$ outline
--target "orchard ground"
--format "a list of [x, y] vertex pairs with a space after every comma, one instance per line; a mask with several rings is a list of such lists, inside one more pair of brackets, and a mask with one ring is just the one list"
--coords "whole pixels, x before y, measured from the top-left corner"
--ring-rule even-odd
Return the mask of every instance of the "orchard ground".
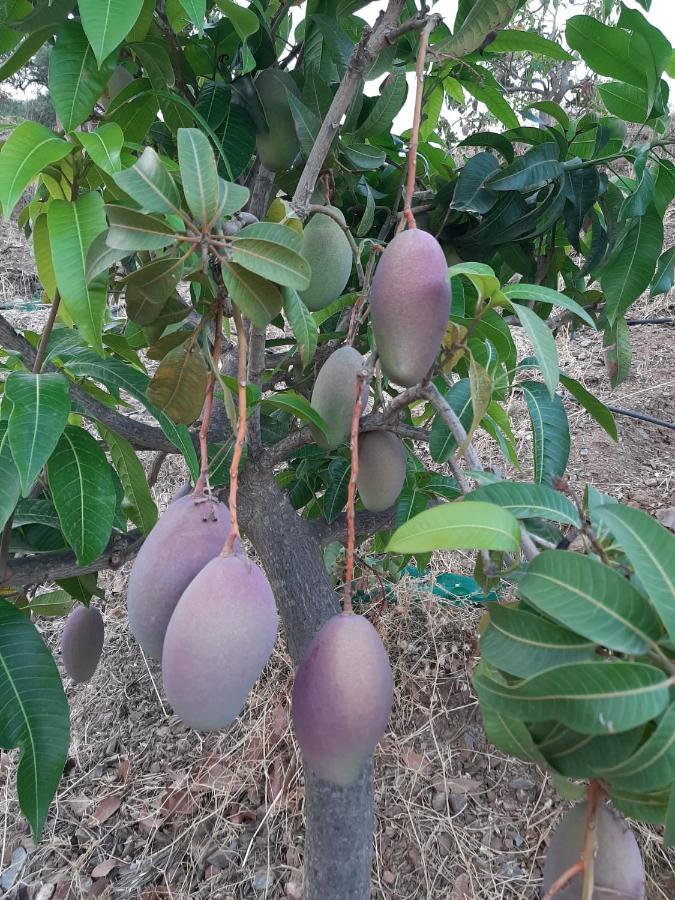
[[[35, 847], [18, 809], [14, 789], [16, 753], [0, 755], [0, 895], [35, 900], [82, 898], [260, 898], [296, 900], [302, 896], [303, 806], [302, 772], [288, 717], [292, 670], [289, 657], [278, 648], [239, 720], [228, 733], [201, 736], [185, 729], [162, 703], [159, 665], [146, 663], [126, 625], [126, 568], [100, 576], [107, 636], [102, 661], [91, 683], [75, 686], [66, 680], [72, 718], [72, 742], [68, 765], [40, 845]], [[444, 605], [408, 577], [395, 588], [395, 603], [370, 603], [368, 613], [383, 637], [392, 662], [396, 686], [390, 729], [376, 753], [376, 821], [371, 897], [387, 900], [534, 900], [539, 897], [543, 857], [552, 830], [565, 807], [541, 770], [504, 757], [486, 743], [469, 678], [477, 657], [477, 611]], [[675, 504], [675, 432], [617, 416], [620, 439], [617, 445], [568, 397], [572, 437], [569, 480], [579, 495], [587, 482], [672, 524]], [[675, 422], [675, 329], [671, 326], [632, 327], [633, 366], [628, 380], [612, 393], [605, 375], [600, 336], [586, 330], [558, 339], [562, 367], [609, 403]], [[0, 304], [16, 326], [42, 328], [48, 311], [28, 303], [37, 286], [30, 251], [23, 236], [11, 222], [0, 231]], [[675, 895], [675, 854], [664, 852], [658, 834], [641, 825], [637, 830], [648, 873], [649, 900], [671, 900]], [[185, 468], [172, 456], [164, 464], [154, 493], [161, 510], [185, 479]], [[668, 296], [637, 301], [630, 317], [674, 316], [675, 291]], [[531, 434], [520, 403], [515, 400], [511, 410], [521, 458], [527, 466]], [[434, 571], [469, 572], [468, 556], [436, 553]], [[55, 649], [63, 620], [40, 620], [40, 630]], [[502, 459], [485, 436], [476, 441], [486, 465]], [[666, 224], [671, 244], [675, 230], [675, 211], [671, 209]]]

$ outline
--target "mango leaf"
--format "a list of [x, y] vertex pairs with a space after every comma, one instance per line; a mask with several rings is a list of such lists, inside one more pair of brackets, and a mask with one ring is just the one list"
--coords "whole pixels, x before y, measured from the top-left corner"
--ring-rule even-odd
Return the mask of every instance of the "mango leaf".
[[519, 191], [523, 192], [534, 190], [561, 176], [565, 172], [559, 160], [560, 150], [556, 142], [546, 142], [534, 147], [505, 168], [491, 174], [484, 180], [484, 187], [494, 191]]
[[176, 242], [179, 238], [169, 224], [156, 217], [148, 215], [126, 207], [107, 204], [105, 210], [110, 228], [106, 238], [108, 245], [112, 248], [129, 252], [143, 250], [155, 250], [162, 249]]
[[39, 215], [33, 225], [33, 253], [35, 260], [36, 268], [43, 290], [50, 301], [54, 300], [56, 293], [56, 281], [53, 264], [51, 246], [48, 229], [47, 215]]
[[74, 20], [63, 22], [56, 35], [56, 41], [49, 60], [49, 91], [58, 118], [66, 132], [71, 131], [87, 119], [91, 113], [98, 98], [103, 92], [116, 64], [114, 55], [110, 56], [98, 67], [94, 54], [80, 23]]
[[21, 494], [21, 483], [18, 470], [12, 458], [6, 422], [0, 420], [0, 529], [2, 529], [14, 511]]
[[613, 440], [618, 440], [618, 434], [614, 417], [610, 409], [588, 390], [577, 380], [561, 373], [560, 380], [563, 385], [600, 426], [606, 431]]
[[348, 143], [344, 140], [339, 140], [338, 142], [341, 153], [351, 165], [352, 168], [358, 171], [370, 171], [381, 167], [385, 163], [386, 153], [378, 148], [368, 144], [358, 143]]
[[218, 183], [219, 197], [217, 215], [219, 217], [230, 216], [244, 207], [248, 201], [250, 196], [250, 190], [242, 185], [227, 181], [218, 176]]
[[435, 52], [447, 54], [454, 58], [460, 58], [466, 56], [481, 47], [487, 35], [498, 30], [508, 23], [517, 5], [516, 0], [476, 0], [463, 20], [453, 35], [441, 41], [434, 46]]
[[469, 381], [472, 411], [472, 419], [462, 444], [458, 449], [457, 453], [461, 456], [465, 451], [475, 430], [478, 426], [486, 413], [492, 398], [492, 382], [489, 374], [486, 369], [476, 362], [472, 354], [469, 359]]
[[525, 112], [531, 109], [535, 109], [556, 120], [566, 134], [570, 126], [570, 121], [567, 114], [558, 103], [547, 100], [543, 100], [528, 104], [524, 109]]
[[217, 217], [219, 202], [218, 175], [214, 155], [207, 137], [199, 130], [192, 128], [179, 128], [177, 135], [179, 165], [186, 201], [197, 222], [203, 226], [208, 226]]
[[241, 41], [244, 42], [259, 30], [260, 25], [260, 21], [253, 10], [238, 5], [232, 0], [216, 0], [218, 6], [232, 24]]
[[148, 387], [148, 397], [158, 408], [162, 410], [176, 423], [188, 425], [195, 421], [201, 413], [206, 393], [207, 379], [207, 371], [205, 363], [199, 351], [190, 350], [187, 346], [180, 346], [165, 354]]
[[226, 262], [222, 266], [222, 272], [223, 280], [233, 301], [245, 316], [255, 325], [262, 328], [269, 324], [280, 312], [283, 304], [282, 294], [278, 286], [235, 263]]
[[[458, 447], [458, 443], [441, 416], [437, 414], [434, 419], [430, 434], [429, 447], [432, 458], [435, 462], [446, 462]], [[465, 430], [470, 427], [473, 417], [469, 380], [465, 378], [454, 384], [446, 394], [444, 399], [458, 416]]]
[[616, 388], [627, 376], [630, 370], [631, 362], [631, 351], [629, 330], [625, 318], [621, 315], [610, 328], [605, 330], [603, 337], [603, 346], [606, 366], [612, 387]]
[[142, 78], [134, 81], [127, 85], [110, 103], [106, 112], [106, 121], [116, 122], [123, 130], [126, 140], [130, 142], [138, 142], [144, 140], [150, 128], [155, 121], [159, 108], [158, 99], [152, 90], [148, 79]]
[[406, 483], [402, 489], [396, 504], [396, 512], [395, 523], [398, 528], [407, 522], [412, 518], [425, 510], [429, 504], [429, 497], [420, 487], [416, 480]]
[[41, 498], [28, 498], [20, 501], [15, 511], [13, 523], [18, 527], [27, 524], [40, 524], [45, 525], [50, 528], [60, 528], [58, 516], [54, 507], [51, 501]]
[[303, 369], [307, 367], [312, 360], [316, 351], [318, 339], [318, 329], [308, 309], [300, 299], [295, 291], [289, 288], [282, 288], [284, 313], [293, 332], [299, 351]]
[[38, 615], [48, 617], [60, 617], [66, 615], [71, 609], [74, 602], [72, 597], [64, 590], [54, 590], [37, 595], [32, 598], [30, 602], [30, 611]]
[[384, 80], [378, 97], [364, 120], [355, 131], [354, 135], [361, 138], [373, 137], [383, 133], [389, 132], [394, 119], [404, 104], [407, 92], [407, 84], [405, 74], [401, 72], [393, 72]]
[[203, 34], [204, 25], [204, 21], [206, 14], [206, 0], [178, 0], [188, 18], [196, 27], [200, 35]]
[[523, 392], [532, 426], [533, 434], [534, 480], [538, 483], [550, 483], [553, 478], [562, 476], [566, 468], [570, 449], [570, 438], [568, 421], [564, 406], [557, 395], [550, 395], [544, 384], [532, 381], [523, 381], [519, 386]]
[[266, 411], [279, 409], [292, 415], [314, 426], [326, 437], [326, 424], [323, 419], [312, 407], [306, 398], [294, 391], [286, 391], [262, 399], [262, 410]]
[[[659, 258], [654, 276], [649, 287], [650, 297], [654, 297], [669, 292], [673, 286], [675, 273], [675, 246], [673, 246], [663, 252]], [[0, 155], [0, 163], [2, 158]]]
[[484, 103], [493, 116], [504, 124], [506, 128], [518, 128], [519, 120], [509, 104], [504, 98], [503, 93], [492, 74], [486, 68], [473, 64], [472, 67], [481, 80], [466, 79], [461, 82], [462, 86], [478, 101]]
[[589, 557], [560, 550], [547, 550], [538, 555], [530, 564], [524, 577], [518, 584], [519, 593], [532, 605], [554, 620], [588, 639], [617, 652], [638, 655], [644, 654], [660, 635], [660, 622], [647, 600], [624, 578], [608, 566]]
[[493, 604], [489, 611], [489, 624], [480, 637], [481, 657], [494, 666], [511, 675], [526, 678], [557, 666], [594, 658], [596, 645], [563, 628], [529, 612]]
[[516, 552], [520, 545], [520, 528], [515, 518], [508, 512], [493, 504], [480, 502], [470, 503], [457, 502], [442, 504], [428, 509], [414, 517], [394, 532], [387, 547], [387, 552], [416, 553], [442, 549], [486, 549]]
[[3, 709], [0, 718], [0, 745], [6, 748], [19, 747], [21, 752], [17, 774], [17, 790], [20, 806], [31, 826], [35, 842], [39, 841], [49, 807], [63, 773], [70, 742], [68, 705], [57, 669], [51, 654], [30, 619], [4, 599], [0, 599], [0, 693], [3, 698]]
[[652, 734], [633, 755], [614, 766], [604, 766], [599, 770], [603, 778], [615, 786], [628, 788], [634, 791], [650, 791], [671, 786], [675, 778], [675, 703], [671, 703]]
[[93, 162], [106, 172], [112, 174], [119, 171], [121, 167], [120, 155], [124, 142], [124, 135], [121, 128], [116, 123], [110, 122], [100, 126], [92, 132], [79, 132], [77, 136], [79, 141]]
[[566, 26], [566, 37], [568, 45], [579, 53], [589, 67], [597, 74], [641, 87], [646, 87], [646, 79], [641, 50], [642, 44], [636, 36], [617, 27], [603, 24], [592, 16], [580, 15], [568, 18]]
[[497, 199], [497, 193], [483, 187], [483, 183], [487, 177], [499, 169], [499, 164], [497, 160], [491, 153], [481, 151], [468, 159], [460, 171], [453, 196], [451, 206], [454, 209], [482, 214], [487, 213], [494, 205]]
[[611, 254], [600, 276], [600, 281], [606, 300], [605, 312], [611, 324], [615, 322], [641, 293], [646, 290], [652, 278], [663, 245], [663, 221], [653, 206], [644, 215], [633, 221], [624, 237]]
[[345, 506], [348, 496], [348, 488], [351, 469], [350, 463], [346, 460], [341, 458], [337, 458], [331, 461], [328, 470], [328, 479], [323, 500], [323, 512], [326, 522], [331, 523], [338, 517]]
[[[88, 285], [102, 274], [108, 272], [111, 266], [130, 255], [130, 251], [117, 249], [109, 247], [107, 243], [107, 231], [103, 231], [92, 241], [87, 251], [85, 262], [85, 280]], [[51, 248], [50, 250], [50, 263], [51, 261]], [[45, 222], [48, 220], [45, 215]]]
[[101, 334], [107, 302], [107, 292], [104, 280], [96, 280], [89, 285], [86, 278], [85, 270], [88, 251], [95, 238], [106, 229], [106, 224], [102, 196], [95, 192], [80, 196], [75, 202], [63, 200], [53, 200], [48, 207], [47, 218], [56, 283], [67, 312], [83, 336], [98, 353], [103, 353]]
[[71, 407], [67, 380], [60, 374], [52, 373], [35, 375], [22, 372], [11, 372], [5, 382], [5, 396], [11, 404], [8, 426], [8, 439], [14, 461], [20, 475], [22, 496], [27, 496], [33, 483], [57, 444], [66, 424]]
[[661, 671], [650, 665], [614, 660], [610, 662], [579, 662], [556, 667], [537, 674], [514, 686], [509, 686], [490, 677], [485, 668], [477, 669], [473, 677], [473, 687], [481, 702], [497, 708], [506, 716], [537, 722], [556, 720], [583, 734], [600, 735], [627, 731], [659, 715], [668, 704], [668, 679]]
[[14, 208], [28, 185], [34, 180], [41, 171], [72, 153], [74, 146], [58, 137], [51, 131], [38, 123], [26, 121], [17, 126], [9, 136], [0, 153], [0, 200], [4, 217], [7, 222]]
[[263, 278], [283, 286], [300, 290], [305, 290], [309, 286], [311, 271], [309, 265], [297, 251], [262, 237], [237, 237], [231, 243], [232, 262]]
[[596, 512], [597, 522], [609, 529], [630, 561], [641, 584], [660, 616], [671, 640], [675, 642], [675, 536], [646, 513], [633, 508], [613, 504], [600, 507]]
[[598, 92], [607, 111], [612, 115], [625, 121], [638, 124], [643, 122], [648, 118], [650, 111], [649, 97], [646, 91], [632, 85], [619, 82], [612, 81], [598, 86]]
[[205, 81], [199, 92], [195, 108], [208, 123], [211, 128], [217, 131], [225, 120], [231, 101], [231, 87], [223, 82], [211, 81]]
[[2, 5], [6, 8], [10, 6], [8, 26], [21, 32], [30, 33], [49, 27], [53, 29], [65, 19], [72, 10], [75, 4], [72, 0], [53, 0], [47, 3], [34, 3], [31, 11], [28, 3], [9, 0]]
[[103, 552], [111, 535], [116, 505], [116, 499], [112, 470], [96, 440], [83, 428], [67, 426], [49, 460], [47, 468], [50, 488], [63, 533], [76, 554], [78, 565], [85, 565], [93, 561]]
[[143, 0], [79, 0], [78, 5], [82, 25], [99, 67], [118, 45], [123, 41], [129, 30], [130, 24], [138, 19], [143, 6]]
[[316, 114], [291, 92], [287, 92], [287, 96], [295, 127], [296, 132], [302, 153], [307, 157], [310, 153], [318, 135], [321, 125], [321, 121]]
[[490, 53], [528, 52], [534, 54], [561, 61], [570, 61], [574, 58], [558, 43], [548, 39], [535, 32], [504, 29], [499, 32], [489, 44], [487, 48]]
[[180, 215], [180, 199], [177, 187], [154, 149], [147, 146], [140, 157], [134, 165], [115, 175], [115, 183], [138, 204], [144, 212]]
[[464, 275], [469, 279], [482, 299], [486, 299], [492, 297], [500, 288], [500, 281], [495, 275], [493, 269], [489, 266], [485, 264], [476, 262], [463, 262], [451, 266], [448, 271], [449, 277], [452, 278], [458, 275]]
[[53, 34], [53, 28], [50, 26], [27, 35], [0, 66], [0, 81], [5, 81], [20, 70], [35, 54]]
[[159, 317], [169, 297], [173, 294], [180, 279], [183, 264], [181, 258], [161, 257], [133, 272], [125, 279], [126, 289], [125, 296], [128, 316], [133, 321], [142, 326], [150, 325]]
[[537, 748], [525, 724], [520, 720], [506, 717], [497, 709], [482, 703], [480, 710], [484, 728], [488, 740], [496, 747], [511, 756], [530, 762], [536, 762], [544, 767], [546, 761]]
[[672, 790], [668, 789], [647, 794], [643, 792], [634, 792], [618, 787], [611, 787], [608, 792], [611, 802], [623, 815], [645, 822], [651, 822], [655, 824], [662, 824], [668, 813], [669, 801]]
[[220, 174], [226, 174], [231, 181], [238, 177], [247, 167], [255, 150], [255, 127], [252, 119], [248, 111], [237, 105], [232, 103], [226, 112], [224, 121], [219, 130], [220, 141], [222, 150], [220, 154], [223, 170]]
[[566, 525], [579, 526], [579, 516], [575, 506], [568, 498], [546, 485], [499, 481], [492, 484], [480, 486], [466, 496], [466, 501], [487, 501], [507, 510], [517, 519], [540, 518]]
[[514, 303], [513, 308], [521, 324], [527, 333], [532, 344], [542, 376], [551, 397], [554, 397], [559, 377], [559, 371], [557, 347], [552, 332], [533, 310], [526, 306]]
[[501, 293], [510, 300], [533, 300], [537, 303], [549, 303], [554, 306], [559, 306], [572, 312], [592, 328], [595, 328], [595, 322], [582, 306], [566, 294], [561, 294], [560, 291], [555, 291], [540, 284], [527, 284], [521, 280], [516, 284], [506, 284]]
[[109, 429], [99, 424], [98, 429], [103, 439], [108, 444], [113, 465], [119, 476], [129, 505], [125, 511], [131, 520], [145, 535], [150, 532], [158, 518], [158, 512], [148, 484], [144, 469], [133, 448], [127, 440]]

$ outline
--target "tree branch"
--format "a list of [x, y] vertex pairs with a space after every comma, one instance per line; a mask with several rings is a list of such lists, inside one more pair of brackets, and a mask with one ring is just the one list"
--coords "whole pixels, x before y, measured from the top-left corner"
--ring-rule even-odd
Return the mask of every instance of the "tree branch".
[[388, 6], [375, 23], [372, 29], [365, 29], [361, 40], [354, 50], [348, 64], [347, 69], [324, 120], [308, 158], [293, 196], [292, 203], [301, 216], [305, 216], [320, 173], [343, 118], [357, 90], [362, 79], [379, 53], [384, 49], [389, 35], [393, 33], [404, 4], [404, 0], [389, 0]]
[[[380, 512], [372, 512], [365, 510], [358, 510], [355, 515], [355, 531], [358, 536], [365, 538], [384, 530], [394, 527], [396, 523], [396, 505], [387, 510]], [[330, 524], [321, 519], [315, 519], [310, 523], [312, 531], [316, 539], [324, 546], [335, 541], [346, 542], [348, 531], [347, 514], [343, 513]]]

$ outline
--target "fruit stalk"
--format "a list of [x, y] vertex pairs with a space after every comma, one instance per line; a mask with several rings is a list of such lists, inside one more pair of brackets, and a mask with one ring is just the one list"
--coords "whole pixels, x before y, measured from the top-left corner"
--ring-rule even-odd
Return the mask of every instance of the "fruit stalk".
[[[209, 467], [207, 447], [207, 438], [213, 404], [216, 376], [212, 369], [208, 375], [205, 401], [199, 437], [200, 443], [200, 473], [194, 491], [194, 496], [199, 497], [204, 493]], [[219, 364], [221, 349], [223, 313], [223, 302], [221, 297], [216, 301], [215, 334], [212, 355], [215, 366]]]
[[236, 439], [230, 470], [229, 504], [231, 521], [231, 529], [221, 555], [226, 556], [232, 553], [235, 540], [240, 537], [237, 513], [238, 470], [247, 433], [247, 341], [243, 322], [239, 310], [233, 305], [233, 315], [238, 341], [238, 423]]
[[416, 93], [413, 120], [409, 148], [407, 175], [403, 212], [397, 227], [397, 234], [407, 224], [408, 228], [416, 228], [416, 222], [412, 210], [412, 200], [414, 192], [416, 176], [416, 161], [420, 130], [423, 96], [425, 61], [430, 34], [440, 22], [440, 17], [432, 14], [420, 34], [416, 67]]
[[547, 892], [543, 900], [552, 900], [569, 882], [575, 875], [583, 873], [583, 879], [580, 900], [592, 900], [594, 889], [595, 856], [597, 848], [597, 810], [602, 792], [599, 782], [595, 780], [590, 780], [587, 791], [587, 808], [584, 832], [584, 840], [579, 859], [556, 879]]

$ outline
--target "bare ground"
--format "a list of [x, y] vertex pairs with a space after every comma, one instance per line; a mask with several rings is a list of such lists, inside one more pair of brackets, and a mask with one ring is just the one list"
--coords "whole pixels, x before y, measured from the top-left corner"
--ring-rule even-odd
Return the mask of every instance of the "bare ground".
[[[159, 667], [145, 660], [126, 628], [125, 595], [127, 569], [103, 575], [106, 642], [101, 666], [92, 681], [79, 687], [66, 682], [72, 713], [72, 745], [67, 770], [39, 847], [34, 846], [17, 806], [14, 788], [16, 753], [0, 757], [0, 871], [16, 859], [21, 869], [6, 897], [64, 900], [79, 898], [290, 898], [302, 897], [303, 797], [302, 774], [288, 716], [292, 669], [281, 642], [237, 724], [226, 734], [201, 736], [184, 728], [162, 703]], [[532, 900], [540, 895], [541, 867], [549, 835], [564, 807], [541, 770], [506, 758], [486, 744], [469, 680], [476, 658], [476, 614], [470, 609], [444, 606], [408, 578], [396, 587], [396, 605], [374, 606], [371, 615], [389, 650], [396, 682], [395, 704], [389, 730], [376, 755], [376, 824], [372, 897], [393, 900]], [[587, 482], [653, 514], [675, 505], [675, 432], [620, 416], [618, 445], [569, 401], [572, 438], [569, 478], [579, 492]], [[608, 402], [675, 422], [675, 333], [672, 327], [632, 327], [634, 363], [630, 376], [616, 393], [608, 389], [599, 337], [586, 331], [559, 340], [561, 366]], [[15, 324], [39, 329], [47, 313], [32, 303], [16, 304], [16, 297], [29, 301], [35, 288], [32, 263], [21, 234], [10, 224], [0, 235], [0, 305], [11, 304]], [[675, 898], [675, 856], [664, 851], [657, 831], [636, 825], [649, 874], [648, 898], [658, 900]], [[174, 458], [165, 464], [155, 495], [162, 508], [186, 474]], [[643, 297], [632, 315], [674, 315], [674, 296], [650, 301]], [[447, 553], [434, 562], [438, 570], [467, 571], [467, 558]], [[529, 432], [520, 409], [513, 409], [522, 458], [528, 458]], [[55, 648], [61, 623], [41, 619], [40, 629]], [[481, 439], [479, 448], [487, 461], [499, 459], [488, 439]]]

